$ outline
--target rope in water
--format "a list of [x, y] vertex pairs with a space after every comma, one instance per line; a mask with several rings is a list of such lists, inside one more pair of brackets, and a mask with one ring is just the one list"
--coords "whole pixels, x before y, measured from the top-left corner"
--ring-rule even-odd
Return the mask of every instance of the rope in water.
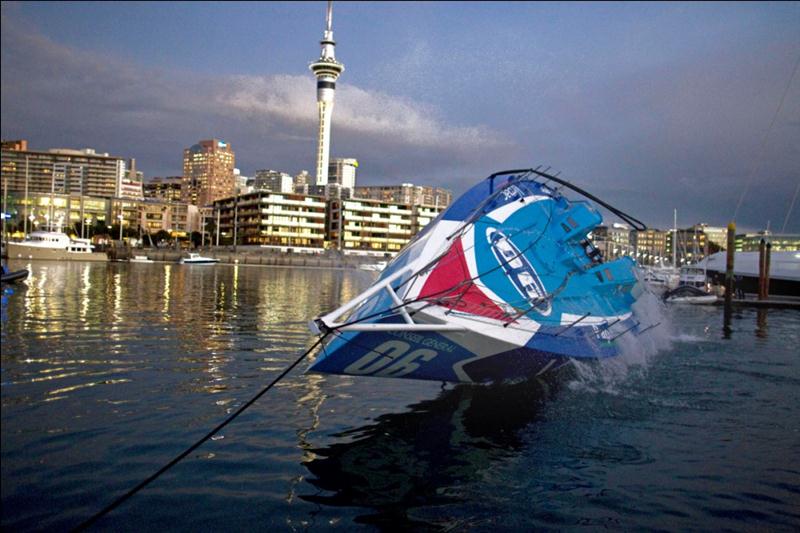
[[200, 439], [153, 474], [144, 480], [72, 530], [76, 532], [86, 530], [101, 518], [116, 508], [132, 496], [141, 490], [191, 453], [235, 419], [275, 385], [301, 362], [307, 356], [325, 340], [329, 332], [326, 332], [305, 352], [300, 356], [269, 384], [222, 422]]

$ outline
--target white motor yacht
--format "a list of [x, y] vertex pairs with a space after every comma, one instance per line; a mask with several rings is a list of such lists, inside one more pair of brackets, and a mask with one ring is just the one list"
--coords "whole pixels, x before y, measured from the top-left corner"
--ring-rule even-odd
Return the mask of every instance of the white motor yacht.
[[187, 257], [181, 258], [180, 263], [183, 264], [212, 264], [219, 263], [219, 259], [215, 258], [201, 256], [200, 254], [196, 253], [189, 253]]
[[107, 261], [109, 256], [103, 252], [95, 252], [94, 248], [89, 239], [72, 238], [64, 233], [53, 231], [34, 231], [23, 242], [8, 242], [8, 258], [58, 260]]

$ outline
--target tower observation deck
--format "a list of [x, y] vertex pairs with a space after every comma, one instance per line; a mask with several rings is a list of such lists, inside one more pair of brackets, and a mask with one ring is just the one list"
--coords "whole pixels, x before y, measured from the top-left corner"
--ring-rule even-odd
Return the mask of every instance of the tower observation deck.
[[319, 123], [317, 153], [316, 185], [328, 185], [328, 170], [330, 154], [330, 143], [331, 121], [334, 99], [336, 81], [344, 69], [344, 65], [336, 60], [334, 51], [335, 45], [332, 29], [332, 1], [329, 0], [327, 9], [326, 26], [321, 43], [321, 56], [308, 66], [317, 79], [317, 98], [319, 118]]

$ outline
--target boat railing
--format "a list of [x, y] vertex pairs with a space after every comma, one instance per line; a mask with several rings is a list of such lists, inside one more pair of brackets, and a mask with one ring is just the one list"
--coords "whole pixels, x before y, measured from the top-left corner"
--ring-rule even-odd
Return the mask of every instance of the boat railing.
[[[398, 295], [391, 284], [408, 273], [417, 273], [425, 264], [420, 261], [414, 261], [402, 267], [392, 274], [381, 280], [346, 304], [327, 314], [309, 323], [309, 327], [316, 335], [330, 330], [347, 331], [465, 331], [467, 327], [443, 323], [437, 324], [415, 322], [406, 309], [407, 305]], [[387, 292], [395, 306], [386, 312], [395, 312], [401, 316], [405, 323], [374, 323], [353, 321], [349, 322], [338, 322], [344, 316], [357, 307], [363, 304], [383, 291]]]

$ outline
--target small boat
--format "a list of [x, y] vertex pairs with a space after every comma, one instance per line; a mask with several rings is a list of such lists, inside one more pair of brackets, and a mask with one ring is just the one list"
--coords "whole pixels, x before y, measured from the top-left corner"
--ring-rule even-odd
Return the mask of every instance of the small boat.
[[691, 286], [703, 290], [708, 290], [708, 286], [707, 273], [705, 268], [702, 264], [698, 263], [681, 267], [679, 277], [678, 288], [682, 286]]
[[370, 288], [335, 310], [310, 322], [312, 332], [331, 338], [308, 371], [328, 373], [472, 383], [509, 382], [553, 372], [574, 360], [600, 360], [620, 354], [619, 337], [637, 335], [658, 325], [634, 313], [633, 304], [646, 292], [636, 275], [636, 265], [628, 256], [607, 262], [586, 235], [603, 221], [599, 211], [586, 201], [570, 201], [561, 191], [566, 187], [605, 207], [637, 229], [647, 229], [641, 222], [566, 181], [536, 168], [495, 173], [471, 188], [427, 226], [389, 263]]
[[665, 293], [662, 298], [667, 303], [693, 304], [698, 305], [705, 305], [714, 304], [718, 301], [718, 297], [703, 290], [695, 286], [689, 285], [682, 285]]
[[642, 269], [643, 276], [643, 280], [647, 285], [651, 289], [657, 294], [662, 294], [667, 291], [676, 288], [678, 284], [678, 273], [665, 269], [661, 269], [653, 267], [646, 267]]
[[367, 263], [359, 265], [359, 269], [367, 271], [377, 272], [381, 272], [385, 268], [388, 263], [387, 261], [383, 261], [375, 263]]
[[219, 263], [219, 259], [215, 258], [205, 257], [197, 253], [189, 253], [187, 257], [181, 258], [179, 262], [182, 264], [212, 264]]
[[146, 255], [134, 255], [129, 261], [129, 262], [134, 263], [152, 263], [155, 262], [151, 259], [149, 259]]
[[17, 271], [12, 272], [8, 272], [4, 266], [2, 268], [2, 283], [10, 283], [23, 280], [27, 278], [30, 272], [26, 269], [22, 269]]

